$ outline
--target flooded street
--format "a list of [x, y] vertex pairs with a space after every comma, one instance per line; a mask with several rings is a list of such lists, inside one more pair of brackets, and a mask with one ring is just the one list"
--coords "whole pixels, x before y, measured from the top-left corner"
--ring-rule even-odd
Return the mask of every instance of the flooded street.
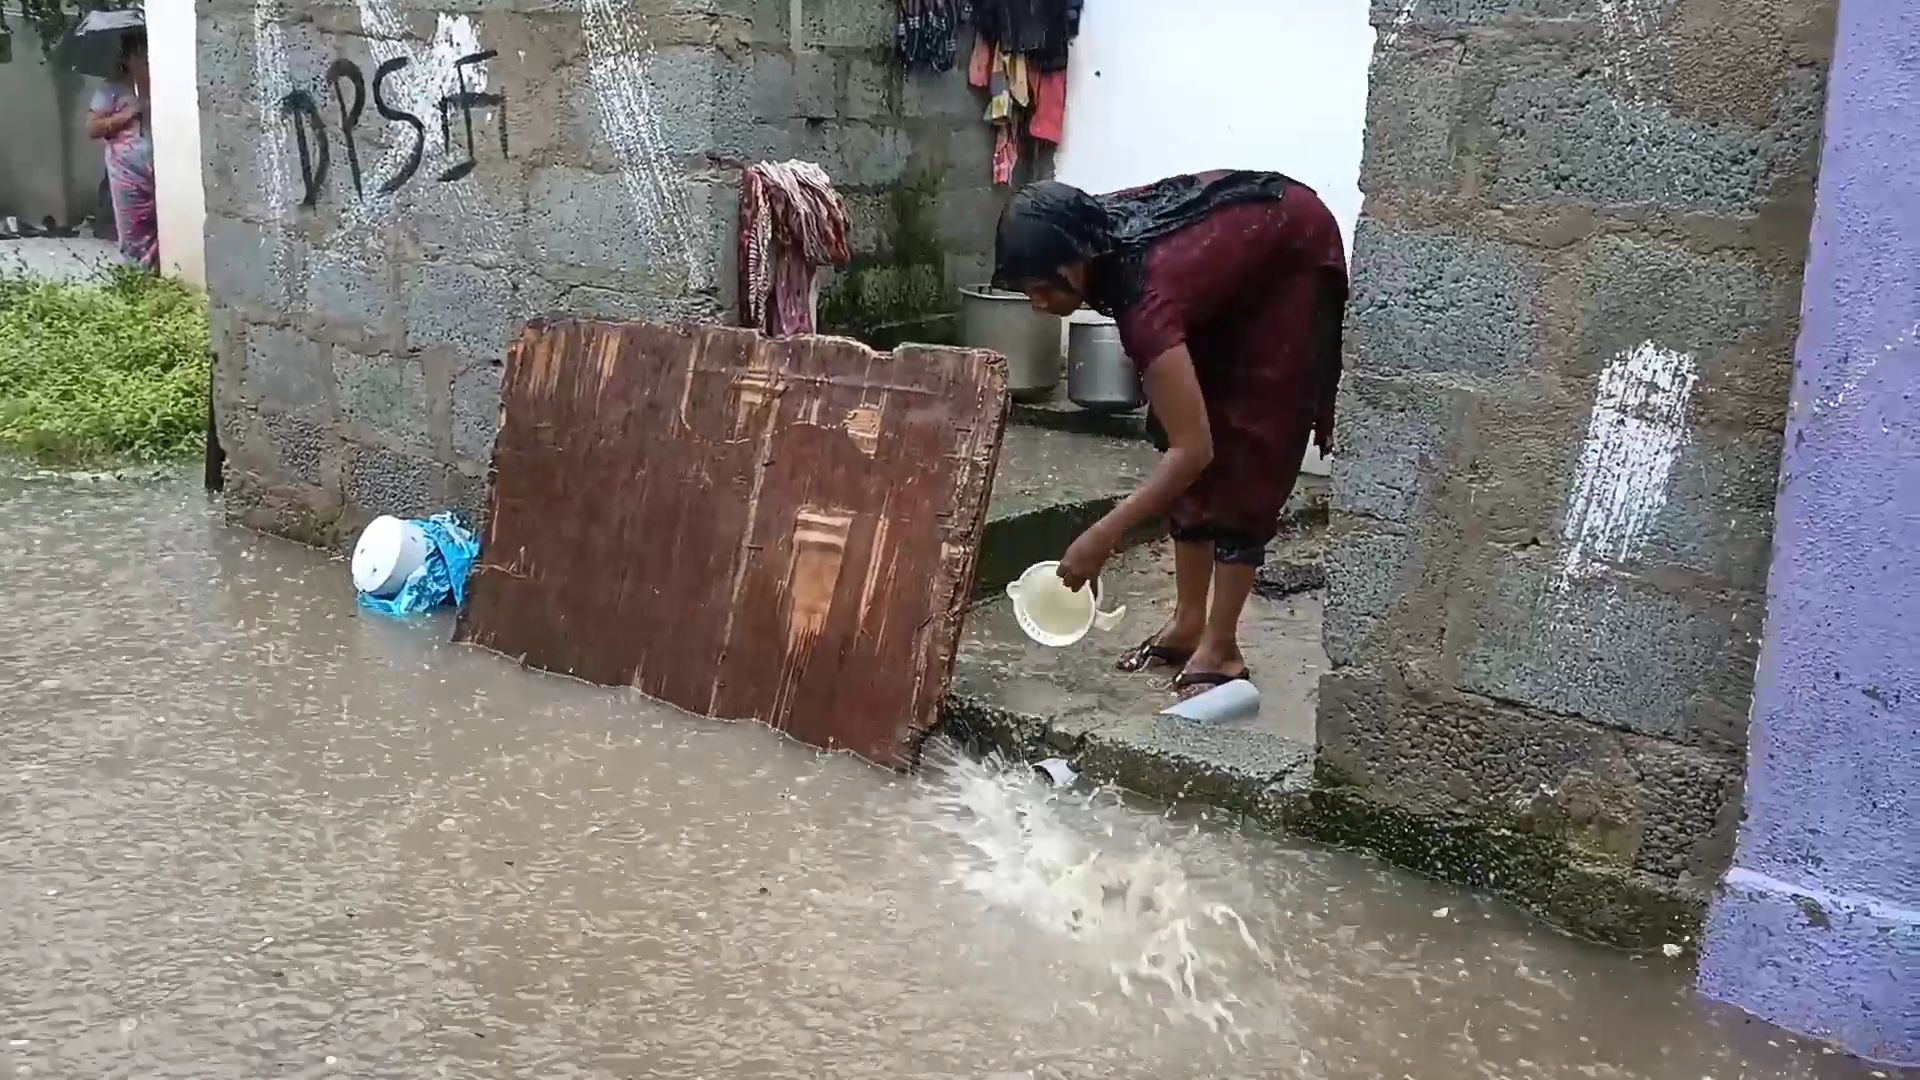
[[191, 484], [0, 480], [0, 1075], [59, 1077], [1027, 1077], [1576, 1078], [1856, 1078], [1883, 1074], [1694, 999], [1685, 964], [1571, 942], [1498, 903], [1379, 866], [1092, 793], [1053, 797], [1019, 775], [954, 761], [916, 781], [814, 753], [757, 727], [697, 720], [638, 698], [521, 670], [504, 658], [447, 643], [448, 622], [394, 623], [356, 613], [344, 563], [230, 529]]

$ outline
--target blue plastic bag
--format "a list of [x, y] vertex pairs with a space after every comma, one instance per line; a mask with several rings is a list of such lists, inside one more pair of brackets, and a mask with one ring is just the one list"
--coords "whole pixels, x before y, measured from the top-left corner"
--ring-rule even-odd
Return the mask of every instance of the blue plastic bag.
[[464, 603], [467, 579], [480, 551], [479, 543], [453, 513], [441, 513], [427, 519], [412, 519], [410, 523], [421, 529], [429, 542], [429, 549], [422, 565], [409, 576], [394, 597], [384, 598], [363, 592], [357, 593], [360, 607], [395, 618], [431, 611], [451, 598], [456, 608]]

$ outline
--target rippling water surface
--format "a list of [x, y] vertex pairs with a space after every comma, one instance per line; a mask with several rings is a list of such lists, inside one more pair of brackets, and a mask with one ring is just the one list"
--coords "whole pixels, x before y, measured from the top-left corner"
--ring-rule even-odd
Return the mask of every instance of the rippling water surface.
[[446, 620], [398, 624], [356, 614], [344, 563], [224, 527], [208, 502], [185, 482], [0, 478], [0, 1076], [68, 1077], [901, 1077], [1710, 1078], [1870, 1077], [1874, 1071], [1694, 1000], [1678, 963], [1593, 949], [1557, 936], [1496, 903], [1352, 858], [1222, 829], [1200, 812], [1167, 813], [1101, 791], [1048, 792], [1019, 771], [948, 758], [914, 781], [808, 751], [758, 728], [695, 720], [637, 697], [523, 671], [499, 657], [447, 643]]

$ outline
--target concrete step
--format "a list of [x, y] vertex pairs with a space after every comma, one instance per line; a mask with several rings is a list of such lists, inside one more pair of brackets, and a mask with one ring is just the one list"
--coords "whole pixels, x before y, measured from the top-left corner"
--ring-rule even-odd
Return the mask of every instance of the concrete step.
[[1137, 486], [1158, 459], [1157, 451], [1143, 441], [1009, 423], [1005, 432], [976, 575], [976, 596], [995, 595], [1034, 562], [1058, 558], [1083, 529], [1101, 517]]
[[1144, 408], [1118, 414], [1089, 412], [1066, 399], [1064, 385], [1057, 388], [1052, 396], [1042, 401], [1013, 403], [1009, 419], [1013, 424], [1142, 441], [1148, 438]]
[[[975, 596], [993, 597], [1034, 562], [1057, 559], [1080, 533], [1133, 490], [1157, 461], [1158, 452], [1142, 440], [1015, 423], [1006, 427], [977, 570]], [[1309, 527], [1326, 521], [1326, 480], [1304, 474], [1284, 515], [1290, 526]], [[1139, 543], [1161, 535], [1161, 529], [1153, 526], [1131, 540]]]
[[1051, 649], [1032, 643], [1020, 630], [1005, 599], [981, 605], [969, 615], [943, 717], [946, 732], [980, 751], [991, 749], [1019, 758], [1062, 753], [1093, 774], [1152, 797], [1196, 800], [1274, 820], [1288, 817], [1293, 803], [1304, 798], [1310, 779], [1318, 682], [1329, 666], [1321, 641], [1322, 592], [1309, 591], [1278, 600], [1255, 595], [1243, 621], [1243, 643], [1263, 697], [1260, 715], [1242, 723], [1201, 724], [1157, 715], [1174, 700], [1167, 670], [1124, 675], [1113, 668], [1120, 653], [1155, 631], [1170, 608], [1173, 588], [1171, 545], [1158, 540], [1124, 553], [1110, 566], [1106, 585], [1115, 602], [1128, 604], [1128, 617], [1113, 634], [1094, 634], [1072, 649]]

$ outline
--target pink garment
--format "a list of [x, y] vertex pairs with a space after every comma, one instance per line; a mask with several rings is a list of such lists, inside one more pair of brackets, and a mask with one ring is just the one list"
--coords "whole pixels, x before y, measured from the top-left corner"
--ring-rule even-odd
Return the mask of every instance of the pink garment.
[[1010, 185], [1019, 156], [1018, 133], [1012, 123], [1000, 123], [993, 126], [995, 140], [992, 157], [992, 176], [994, 184], [1003, 186]]
[[1067, 85], [1067, 73], [1065, 69], [1055, 72], [1036, 72], [1033, 77], [1033, 110], [1028, 126], [1030, 137], [1058, 145], [1062, 142]]
[[994, 57], [994, 49], [991, 43], [983, 36], [976, 35], [974, 46], [969, 59], [967, 74], [969, 85], [975, 89], [986, 90], [989, 86]]
[[739, 245], [739, 314], [741, 324], [781, 337], [813, 332], [812, 295], [815, 273], [821, 265], [843, 265], [851, 259], [847, 239], [848, 224], [844, 206], [826, 173], [811, 162], [791, 161], [781, 164], [759, 163], [742, 173]]

